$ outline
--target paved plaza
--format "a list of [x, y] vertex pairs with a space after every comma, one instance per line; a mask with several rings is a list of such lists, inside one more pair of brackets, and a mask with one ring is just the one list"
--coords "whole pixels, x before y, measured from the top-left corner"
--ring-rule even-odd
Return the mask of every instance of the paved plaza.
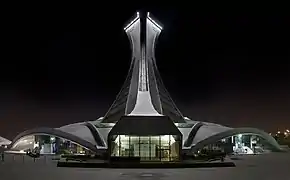
[[160, 179], [165, 180], [174, 180], [178, 179], [187, 180], [208, 180], [212, 179], [217, 180], [254, 180], [258, 179], [265, 180], [288, 179], [290, 176], [290, 153], [272, 153], [270, 154], [251, 156], [240, 156], [232, 160], [236, 163], [237, 167], [231, 168], [206, 168], [184, 169], [107, 169], [92, 169], [70, 168], [56, 168], [56, 161], [51, 161], [50, 158], [36, 160], [35, 163], [32, 158], [19, 156], [15, 157], [10, 156], [6, 157], [5, 162], [0, 164], [0, 179], [3, 180], [56, 180], [60, 179], [75, 180], [120, 180], [124, 179], [128, 180], [133, 179], [156, 180]]

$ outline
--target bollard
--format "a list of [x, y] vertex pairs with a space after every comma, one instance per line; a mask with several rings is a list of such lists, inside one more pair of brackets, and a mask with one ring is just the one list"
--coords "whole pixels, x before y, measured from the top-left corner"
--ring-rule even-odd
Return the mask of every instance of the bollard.
[[5, 159], [4, 154], [5, 153], [2, 153], [1, 156], [2, 162], [4, 162], [4, 157]]
[[22, 156], [23, 162], [23, 164], [25, 160], [25, 156]]

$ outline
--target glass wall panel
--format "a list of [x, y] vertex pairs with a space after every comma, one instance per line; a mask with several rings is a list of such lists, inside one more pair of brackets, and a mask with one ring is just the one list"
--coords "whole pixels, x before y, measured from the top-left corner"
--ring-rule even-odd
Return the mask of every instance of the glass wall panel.
[[119, 138], [119, 148], [120, 156], [127, 157], [129, 157], [129, 152], [130, 148], [129, 147], [129, 143], [130, 139], [129, 136], [125, 135], [120, 135]]
[[140, 157], [139, 144], [139, 136], [130, 136], [130, 156], [133, 157]]
[[119, 146], [120, 142], [119, 143], [120, 139], [119, 141], [119, 136], [114, 136], [112, 141], [110, 143], [111, 150], [110, 153], [111, 151], [111, 156], [120, 156], [119, 150]]
[[150, 146], [150, 137], [140, 137], [140, 140], [139, 147], [141, 160], [146, 161], [146, 160], [150, 160], [151, 155], [150, 150], [151, 149]]
[[118, 135], [115, 140], [111, 141], [111, 156], [132, 157], [140, 157], [140, 161], [174, 161], [179, 160], [179, 154], [180, 142], [175, 140], [175, 139], [172, 135], [150, 136], [136, 136]]
[[160, 161], [160, 136], [150, 136], [150, 144], [151, 160], [154, 161]]
[[220, 140], [214, 143], [208, 145], [204, 147], [201, 151], [202, 153], [206, 152], [219, 151], [223, 152], [227, 154], [257, 154], [270, 152], [268, 147], [266, 145], [268, 144], [264, 141], [263, 143], [263, 138], [260, 137], [254, 134], [244, 133], [246, 134], [239, 134], [226, 138]]
[[171, 140], [170, 151], [170, 160], [173, 161], [178, 161], [179, 159], [180, 148], [179, 143], [178, 141], [174, 141], [172, 142]]
[[161, 137], [161, 145], [160, 143], [161, 151], [161, 161], [169, 161], [170, 159], [170, 135], [164, 135], [162, 136]]

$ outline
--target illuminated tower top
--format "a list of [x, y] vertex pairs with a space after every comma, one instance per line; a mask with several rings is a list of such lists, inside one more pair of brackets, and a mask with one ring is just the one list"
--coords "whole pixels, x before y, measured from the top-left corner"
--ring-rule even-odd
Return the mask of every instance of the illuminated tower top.
[[121, 116], [127, 115], [128, 116], [168, 116], [175, 122], [184, 122], [184, 119], [182, 115], [175, 105], [164, 86], [156, 65], [155, 54], [155, 45], [158, 37], [162, 30], [162, 26], [152, 18], [149, 12], [145, 16], [137, 12], [135, 17], [133, 19], [124, 29], [130, 41], [132, 53], [131, 67], [130, 67], [128, 75], [122, 88], [115, 101], [105, 116], [103, 122], [115, 122], [119, 120]]

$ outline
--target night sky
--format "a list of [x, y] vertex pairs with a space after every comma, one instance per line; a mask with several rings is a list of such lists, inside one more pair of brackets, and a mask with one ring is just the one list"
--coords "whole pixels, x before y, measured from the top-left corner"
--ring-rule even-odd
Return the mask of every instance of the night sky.
[[[156, 56], [157, 64], [165, 85], [178, 107], [184, 115], [196, 120], [213, 122], [235, 127], [244, 126], [250, 126], [259, 128], [269, 131], [290, 127], [290, 16], [280, 14], [239, 12], [233, 13], [218, 13], [207, 11], [198, 12], [179, 9], [160, 9], [154, 8], [149, 10], [163, 24], [164, 28], [159, 38], [156, 49]], [[56, 127], [71, 123], [95, 119], [105, 114], [122, 86], [128, 71], [131, 58], [129, 42], [123, 28], [136, 11], [136, 9], [119, 10], [112, 12], [108, 11], [108, 15], [100, 11], [91, 9], [86, 12], [55, 14], [53, 12], [40, 14], [29, 13], [19, 14], [9, 20], [5, 20], [1, 35], [2, 48], [0, 79], [0, 136], [12, 139], [19, 133], [30, 128], [45, 126]]]

